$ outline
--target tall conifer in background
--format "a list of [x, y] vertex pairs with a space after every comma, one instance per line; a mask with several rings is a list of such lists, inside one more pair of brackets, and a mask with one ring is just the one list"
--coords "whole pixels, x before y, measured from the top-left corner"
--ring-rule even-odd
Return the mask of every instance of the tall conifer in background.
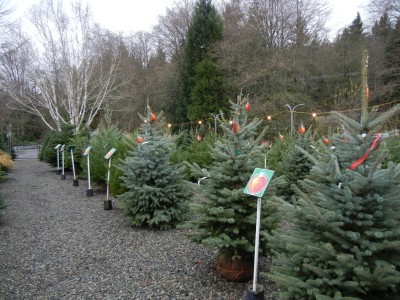
[[400, 295], [400, 165], [389, 161], [387, 168], [382, 168], [381, 163], [386, 153], [378, 144], [391, 134], [379, 134], [383, 124], [400, 111], [400, 104], [377, 117], [369, 111], [366, 81], [367, 55], [365, 50], [363, 59], [361, 105], [361, 119], [357, 121], [339, 113], [334, 113], [342, 122], [346, 130], [345, 134], [337, 134], [330, 138], [336, 148], [317, 152], [309, 157], [314, 164], [309, 176], [293, 188], [299, 196], [297, 203], [293, 204], [284, 203], [289, 227], [276, 229], [270, 239], [275, 261], [271, 269], [270, 277], [278, 284], [280, 297], [287, 299], [398, 299]]
[[[176, 106], [178, 122], [187, 122], [189, 119], [188, 110], [192, 103], [192, 97], [193, 89], [196, 84], [196, 78], [202, 80], [206, 77], [202, 72], [207, 71], [211, 77], [219, 77], [215, 80], [220, 80], [219, 76], [215, 70], [216, 66], [211, 59], [211, 48], [214, 43], [222, 38], [222, 20], [214, 6], [212, 5], [211, 0], [197, 0], [192, 23], [188, 31], [187, 39], [185, 43], [183, 61], [180, 72], [180, 78], [181, 84], [180, 91], [180, 95], [177, 107]], [[218, 94], [218, 90], [213, 91], [209, 91], [205, 94], [210, 94], [214, 99]], [[192, 113], [189, 118], [196, 120], [197, 116]], [[197, 66], [207, 58], [208, 65], [204, 61], [201, 67]], [[196, 68], [200, 68], [197, 73], [196, 76]], [[223, 89], [221, 84], [218, 89]], [[201, 100], [201, 98], [197, 97], [197, 100]], [[223, 99], [218, 98], [219, 101]]]

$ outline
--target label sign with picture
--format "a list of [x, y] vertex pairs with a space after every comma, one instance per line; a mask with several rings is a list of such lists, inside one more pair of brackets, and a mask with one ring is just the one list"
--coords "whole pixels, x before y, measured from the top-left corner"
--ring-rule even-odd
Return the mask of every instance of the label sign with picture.
[[107, 159], [109, 159], [116, 151], [115, 147], [114, 149], [113, 147], [105, 156], [104, 158]]
[[87, 156], [89, 153], [92, 147], [93, 146], [89, 146], [85, 149], [85, 153], [84, 151], [83, 156]]
[[273, 176], [274, 172], [274, 171], [266, 169], [256, 168], [253, 173], [244, 190], [244, 193], [261, 198], [266, 190]]

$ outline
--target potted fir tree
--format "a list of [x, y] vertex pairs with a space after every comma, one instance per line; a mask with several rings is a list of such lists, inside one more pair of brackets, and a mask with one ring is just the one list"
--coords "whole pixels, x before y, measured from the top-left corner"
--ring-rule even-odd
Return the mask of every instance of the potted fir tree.
[[124, 160], [122, 160], [118, 166], [123, 175], [120, 178], [126, 191], [119, 197], [122, 209], [129, 218], [133, 225], [147, 227], [162, 229], [168, 229], [174, 227], [185, 218], [185, 214], [187, 210], [187, 202], [191, 194], [183, 178], [183, 169], [171, 164], [170, 157], [174, 149], [172, 139], [163, 132], [166, 126], [162, 119], [162, 114], [155, 115], [148, 106], [147, 117], [139, 115], [143, 121], [139, 130], [139, 134], [136, 140], [138, 144], [136, 148], [128, 152]]
[[[194, 203], [192, 208], [197, 218], [187, 222], [184, 227], [197, 229], [191, 237], [192, 240], [218, 249], [216, 271], [229, 280], [238, 281], [246, 281], [252, 278], [253, 272], [253, 259], [254, 247], [256, 202], [254, 198], [243, 193], [244, 188], [256, 167], [263, 167], [263, 154], [260, 142], [266, 131], [266, 127], [259, 135], [256, 130], [262, 121], [256, 118], [248, 123], [247, 112], [249, 110], [248, 99], [244, 99], [239, 95], [236, 103], [231, 101], [232, 123], [222, 117], [218, 120], [224, 132], [224, 136], [214, 144], [211, 150], [213, 162], [207, 170], [201, 168], [196, 164], [188, 164], [198, 177], [209, 177], [201, 183], [204, 187], [203, 191], [207, 201], [203, 203]], [[262, 221], [261, 228], [265, 230], [267, 226], [266, 211], [264, 208], [262, 215]], [[260, 253], [265, 252], [265, 239], [261, 234], [261, 246]]]

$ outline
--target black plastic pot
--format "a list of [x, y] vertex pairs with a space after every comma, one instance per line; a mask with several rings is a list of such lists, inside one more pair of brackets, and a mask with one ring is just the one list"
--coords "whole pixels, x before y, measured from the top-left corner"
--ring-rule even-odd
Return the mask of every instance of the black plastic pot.
[[61, 180], [66, 180], [66, 175], [65, 174], [61, 174]]
[[105, 200], [104, 203], [104, 210], [111, 210], [112, 208], [112, 201], [110, 200]]
[[87, 189], [87, 191], [86, 196], [89, 197], [93, 197], [93, 189]]
[[245, 296], [245, 300], [264, 300], [264, 290], [262, 285], [258, 284], [257, 283], [256, 292], [254, 292], [252, 286], [247, 290]]
[[79, 186], [79, 181], [76, 179], [74, 179], [73, 182], [73, 186]]

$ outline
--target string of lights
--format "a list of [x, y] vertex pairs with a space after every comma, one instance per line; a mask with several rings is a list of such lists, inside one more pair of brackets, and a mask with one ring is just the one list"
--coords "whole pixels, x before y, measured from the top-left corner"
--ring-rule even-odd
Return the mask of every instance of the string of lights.
[[[300, 114], [309, 115], [314, 118], [318, 116], [330, 115], [331, 111], [314, 112], [298, 111], [294, 111], [295, 114]], [[200, 120], [195, 122], [177, 123], [168, 123], [168, 127], [170, 128], [174, 126], [193, 125], [201, 125], [204, 123], [203, 120]], [[400, 103], [400, 100], [395, 100], [390, 102], [371, 106], [367, 107], [371, 110], [376, 110], [380, 107], [389, 105], [397, 103]], [[286, 110], [284, 110], [271, 114], [270, 114], [262, 118], [268, 120], [268, 121], [272, 121], [275, 116], [282, 114], [290, 112]], [[362, 109], [360, 108], [354, 108], [356, 109], [341, 110], [335, 112], [345, 113], [349, 113], [359, 111]]]

